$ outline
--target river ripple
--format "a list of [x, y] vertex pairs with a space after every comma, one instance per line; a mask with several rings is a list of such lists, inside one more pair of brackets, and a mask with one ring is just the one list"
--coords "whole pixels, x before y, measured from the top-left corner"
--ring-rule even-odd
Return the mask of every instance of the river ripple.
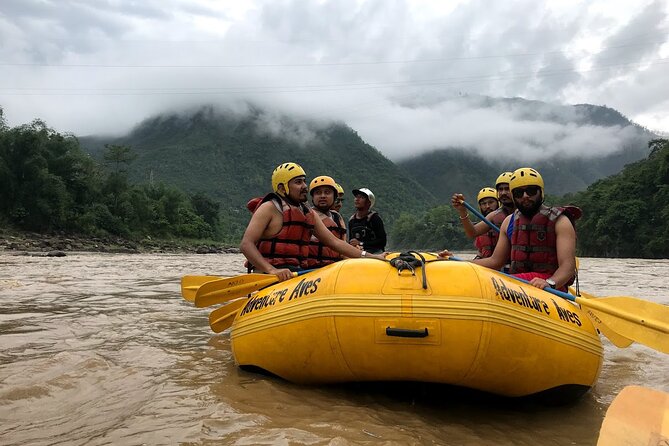
[[[61, 258], [26, 257], [0, 253], [0, 445], [82, 444], [296, 444], [319, 445], [371, 444], [522, 445], [595, 445], [602, 418], [613, 397], [626, 385], [639, 384], [669, 392], [668, 356], [636, 344], [627, 349], [618, 349], [605, 341], [605, 359], [600, 380], [594, 390], [572, 406], [554, 408], [520, 404], [455, 389], [443, 390], [424, 385], [368, 385], [305, 387], [239, 370], [233, 363], [228, 332], [213, 336], [207, 324], [208, 309], [197, 309], [179, 297], [179, 278], [186, 274], [234, 275], [244, 273], [241, 255], [133, 255], [81, 253]], [[669, 260], [581, 259], [581, 288], [598, 295], [629, 295], [669, 305]]]

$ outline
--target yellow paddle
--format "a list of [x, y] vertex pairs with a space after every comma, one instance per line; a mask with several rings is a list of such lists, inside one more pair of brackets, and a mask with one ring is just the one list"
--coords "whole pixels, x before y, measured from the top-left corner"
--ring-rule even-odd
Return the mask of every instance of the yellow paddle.
[[[610, 340], [612, 344], [620, 348], [625, 348], [632, 344], [634, 341], [621, 335], [603, 323], [601, 319], [589, 308], [585, 308], [586, 313], [596, 329]], [[588, 299], [596, 299], [596, 297], [594, 296], [579, 290], [580, 297]], [[570, 288], [569, 290], [571, 294], [576, 295], [574, 289]]]
[[223, 306], [211, 312], [209, 316], [209, 321], [211, 329], [216, 333], [219, 333], [229, 328], [240, 311], [246, 304], [249, 300], [246, 298], [243, 298], [234, 300]]
[[[197, 289], [195, 298], [194, 300], [196, 307], [204, 307], [222, 303], [244, 296], [255, 291], [279, 282], [278, 276], [274, 275], [252, 273], [208, 282], [203, 284]], [[313, 270], [305, 270], [293, 273], [293, 277], [307, 273]]]
[[181, 293], [183, 298], [188, 301], [194, 302], [197, 290], [200, 286], [209, 281], [218, 280], [223, 278], [220, 276], [200, 276], [191, 275], [187, 276], [183, 276], [181, 280]]
[[597, 446], [645, 445], [669, 445], [669, 394], [660, 391], [638, 386], [627, 386], [617, 395], [608, 409], [601, 428]]
[[[589, 299], [581, 297], [550, 288], [545, 288], [544, 291], [577, 303], [582, 307], [596, 316], [610, 329], [619, 335], [645, 345], [661, 352], [669, 354], [669, 307], [664, 305], [626, 296], [609, 297]], [[500, 273], [512, 279], [528, 284], [530, 282], [511, 275]], [[462, 261], [462, 259], [452, 256], [448, 259]]]

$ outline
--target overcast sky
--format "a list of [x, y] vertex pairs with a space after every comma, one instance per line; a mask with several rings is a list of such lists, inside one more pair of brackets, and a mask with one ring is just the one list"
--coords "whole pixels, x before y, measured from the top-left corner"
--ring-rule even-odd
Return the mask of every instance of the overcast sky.
[[[595, 145], [599, 151], [610, 150], [629, 136], [625, 129], [600, 129], [528, 118], [528, 109], [516, 110], [511, 106], [482, 108], [480, 95], [527, 98], [557, 104], [588, 103], [613, 107], [633, 120], [653, 130], [669, 131], [669, 0], [502, 1], [316, 0], [152, 0], [134, 1], [0, 0], [0, 103], [8, 123], [13, 126], [40, 118], [57, 130], [81, 135], [125, 132], [144, 118], [158, 113], [209, 104], [228, 105], [248, 100], [281, 113], [344, 121], [385, 154], [395, 159], [426, 150], [447, 146], [476, 146], [487, 152], [511, 149], [548, 153], [582, 153], [584, 145]], [[549, 106], [536, 114], [565, 113]]]

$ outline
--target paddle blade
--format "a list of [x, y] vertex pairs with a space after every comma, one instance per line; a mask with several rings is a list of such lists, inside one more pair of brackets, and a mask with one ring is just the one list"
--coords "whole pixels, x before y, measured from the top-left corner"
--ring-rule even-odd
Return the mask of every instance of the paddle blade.
[[194, 300], [196, 307], [205, 307], [222, 303], [241, 297], [260, 289], [278, 282], [277, 276], [264, 274], [247, 274], [234, 277], [208, 282], [199, 287]]
[[234, 300], [223, 306], [211, 312], [209, 316], [209, 321], [211, 329], [216, 333], [219, 333], [231, 327], [238, 314], [248, 301], [247, 297], [236, 300]]
[[[585, 307], [584, 309], [586, 313], [596, 329], [607, 338], [608, 338], [613, 345], [620, 348], [626, 348], [634, 342], [633, 340], [623, 336], [610, 328], [594, 313], [592, 309]], [[580, 297], [588, 299], [597, 299], [596, 297], [587, 293], [580, 291], [581, 296]], [[570, 292], [575, 296], [577, 295], [571, 287]]]
[[583, 307], [592, 311], [606, 325], [612, 330], [625, 337], [664, 353], [669, 354], [669, 307], [660, 304], [626, 296], [592, 299], [576, 297], [576, 302]]
[[664, 420], [669, 420], [669, 394], [655, 390], [638, 386], [627, 386], [617, 395], [608, 409], [601, 428], [597, 446], [632, 445], [662, 445], [669, 444], [669, 422]]
[[197, 276], [192, 275], [188, 276], [183, 276], [181, 280], [181, 293], [183, 298], [188, 301], [194, 302], [197, 290], [200, 286], [209, 281], [218, 280], [223, 278], [220, 276]]

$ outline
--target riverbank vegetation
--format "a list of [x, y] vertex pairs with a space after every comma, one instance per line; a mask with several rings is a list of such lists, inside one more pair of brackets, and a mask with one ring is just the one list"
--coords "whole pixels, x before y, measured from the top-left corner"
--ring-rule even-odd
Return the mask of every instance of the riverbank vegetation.
[[665, 139], [656, 139], [649, 142], [650, 153], [647, 159], [627, 165], [620, 173], [598, 181], [589, 186], [586, 191], [567, 197], [583, 209], [583, 217], [577, 224], [579, 252], [585, 256], [661, 258], [669, 258], [669, 141]]
[[[579, 255], [596, 257], [669, 258], [669, 166], [669, 141], [665, 139], [656, 139], [649, 142], [650, 153], [647, 159], [627, 165], [620, 173], [598, 181], [589, 186], [585, 191], [560, 197], [547, 196], [546, 203], [550, 205], [562, 205], [571, 204], [581, 207], [584, 216], [576, 224], [578, 239], [577, 246]], [[463, 249], [473, 245], [465, 238], [457, 215], [450, 206], [441, 205], [433, 208], [421, 215], [402, 215], [392, 229], [391, 238], [402, 247], [407, 247]]]
[[134, 159], [132, 149], [126, 146], [110, 145], [106, 147], [103, 164], [99, 164], [81, 150], [76, 137], [57, 133], [40, 120], [10, 129], [5, 123], [0, 112], [0, 224], [5, 227], [37, 233], [66, 233], [97, 237], [116, 236], [131, 240], [160, 239], [209, 240], [228, 242], [225, 224], [219, 217], [219, 204], [203, 194], [188, 194], [172, 186], [161, 183], [132, 184], [128, 179], [127, 168]]

